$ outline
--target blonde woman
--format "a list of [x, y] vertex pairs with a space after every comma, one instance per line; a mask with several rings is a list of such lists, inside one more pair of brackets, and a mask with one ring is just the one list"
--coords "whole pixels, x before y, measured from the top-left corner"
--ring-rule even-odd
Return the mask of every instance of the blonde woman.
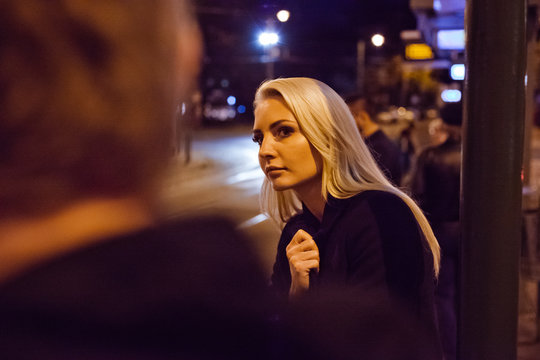
[[425, 217], [413, 200], [390, 183], [377, 166], [356, 127], [353, 117], [343, 99], [325, 83], [309, 78], [284, 78], [264, 82], [255, 94], [253, 139], [259, 146], [259, 163], [266, 176], [261, 192], [261, 204], [264, 212], [284, 226], [279, 243], [272, 276], [272, 288], [283, 297], [294, 297], [307, 292], [314, 292], [326, 286], [350, 288], [362, 292], [381, 291], [398, 303], [400, 308], [416, 317], [436, 333], [433, 303], [434, 283], [438, 273], [440, 255], [439, 246]]

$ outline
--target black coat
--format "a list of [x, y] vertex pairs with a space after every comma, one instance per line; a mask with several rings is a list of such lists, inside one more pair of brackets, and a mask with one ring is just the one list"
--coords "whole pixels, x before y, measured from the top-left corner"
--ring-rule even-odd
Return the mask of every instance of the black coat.
[[461, 141], [450, 137], [443, 143], [437, 146], [427, 148], [422, 151], [418, 158], [415, 170], [411, 180], [411, 190], [413, 195], [423, 209], [431, 223], [452, 222], [459, 222], [460, 194]]
[[402, 178], [404, 165], [403, 162], [403, 155], [398, 147], [383, 131], [379, 129], [365, 139], [365, 141], [372, 155], [381, 169], [392, 183], [399, 186]]
[[442, 343], [446, 359], [450, 360], [456, 359], [457, 347], [457, 313], [458, 291], [459, 244], [461, 240], [461, 231], [459, 219], [460, 203], [461, 138], [449, 137], [445, 142], [437, 146], [425, 148], [419, 156], [411, 182], [411, 190], [413, 195], [418, 201], [425, 212], [441, 247], [442, 258], [440, 275], [436, 292], [436, 297]]
[[186, 221], [180, 221], [104, 240], [41, 263], [0, 285], [0, 359], [138, 359], [227, 359], [268, 358], [271, 348], [267, 308], [265, 308], [266, 286], [263, 274], [258, 268], [255, 258], [229, 223], [219, 219], [197, 219]]
[[284, 228], [280, 239], [272, 277], [272, 287], [279, 296], [286, 297], [290, 287], [291, 279], [288, 261], [286, 255], [286, 247], [299, 229], [303, 229], [312, 235], [319, 249], [320, 259], [320, 271], [310, 281], [310, 293], [326, 286], [338, 286], [357, 289], [360, 294], [385, 293], [400, 309], [416, 318], [428, 332], [437, 335], [437, 329], [434, 312], [434, 273], [432, 256], [428, 245], [410, 208], [396, 195], [380, 191], [366, 191], [347, 199], [337, 199], [330, 197], [324, 210], [322, 223], [304, 206], [303, 213], [293, 217]]

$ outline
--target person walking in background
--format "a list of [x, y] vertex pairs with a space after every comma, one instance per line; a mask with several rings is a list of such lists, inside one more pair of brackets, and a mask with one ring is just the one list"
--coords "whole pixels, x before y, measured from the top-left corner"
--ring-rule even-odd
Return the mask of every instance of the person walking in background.
[[382, 131], [377, 123], [373, 121], [374, 114], [374, 107], [367, 97], [357, 94], [346, 96], [345, 100], [353, 116], [357, 126], [369, 149], [386, 176], [389, 178], [394, 185], [399, 186], [401, 183], [403, 172], [403, 156], [398, 146]]
[[460, 197], [461, 139], [462, 107], [462, 102], [446, 104], [440, 111], [440, 117], [442, 121], [439, 131], [445, 134], [442, 144], [426, 148], [419, 154], [415, 169], [412, 174], [410, 188], [412, 195], [426, 213], [435, 234], [441, 246], [442, 257], [440, 274], [435, 294], [442, 343], [446, 360], [456, 360], [457, 314], [457, 287], [459, 257], [460, 225], [459, 219]]
[[356, 293], [354, 298], [360, 299], [379, 293], [395, 302], [395, 306], [421, 323], [424, 330], [431, 336], [430, 345], [439, 344], [435, 320], [433, 290], [439, 266], [439, 246], [426, 219], [417, 205], [384, 176], [358, 132], [352, 115], [342, 98], [326, 84], [310, 78], [284, 78], [265, 82], [258, 89], [255, 96], [253, 139], [259, 146], [259, 160], [261, 168], [266, 175], [261, 192], [262, 211], [284, 226], [279, 242], [271, 282], [272, 289], [279, 297], [293, 299], [305, 295], [316, 294], [330, 288], [343, 288]]
[[200, 35], [185, 1], [68, 0], [64, 1], [8, 0], [0, 2], [0, 72], [2, 117], [0, 121], [0, 359], [262, 359], [269, 355], [265, 280], [251, 251], [230, 223], [217, 217], [160, 221], [158, 198], [161, 175], [169, 159], [170, 122], [178, 99], [184, 98], [198, 71], [201, 51]]

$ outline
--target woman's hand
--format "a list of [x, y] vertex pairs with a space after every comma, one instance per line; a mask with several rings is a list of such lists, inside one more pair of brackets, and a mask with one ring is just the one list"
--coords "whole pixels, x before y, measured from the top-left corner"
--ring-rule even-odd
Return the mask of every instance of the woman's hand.
[[311, 270], [318, 272], [320, 259], [318, 247], [310, 234], [303, 230], [298, 230], [286, 248], [286, 252], [290, 267], [291, 279], [290, 296], [296, 296], [306, 291], [309, 287], [309, 274]]

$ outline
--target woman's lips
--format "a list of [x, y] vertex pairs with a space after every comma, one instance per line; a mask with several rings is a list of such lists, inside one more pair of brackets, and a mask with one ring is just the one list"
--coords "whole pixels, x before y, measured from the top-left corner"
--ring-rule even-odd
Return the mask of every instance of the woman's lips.
[[285, 168], [271, 167], [270, 167], [266, 169], [266, 174], [271, 177], [274, 177], [280, 175], [284, 170], [285, 172]]

